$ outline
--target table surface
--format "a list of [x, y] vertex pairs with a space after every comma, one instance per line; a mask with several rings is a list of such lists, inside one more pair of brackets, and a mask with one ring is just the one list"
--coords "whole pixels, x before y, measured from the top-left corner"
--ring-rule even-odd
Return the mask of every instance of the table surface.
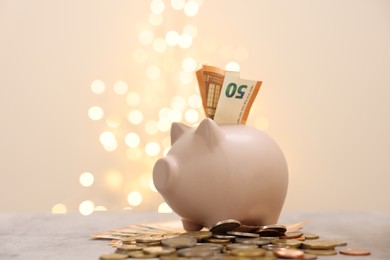
[[[108, 244], [108, 240], [92, 240], [90, 235], [122, 227], [132, 224], [178, 220], [178, 216], [174, 214], [161, 214], [149, 212], [123, 211], [125, 212], [97, 212], [89, 216], [83, 216], [76, 214], [56, 215], [42, 214], [0, 213], [0, 259], [98, 259], [100, 255], [114, 251]], [[282, 213], [278, 223], [290, 224], [306, 220], [310, 222], [303, 228], [303, 232], [320, 234], [322, 239], [340, 239], [348, 242], [348, 247], [370, 249], [372, 254], [368, 256], [348, 256], [339, 254], [334, 256], [321, 256], [317, 259], [341, 259], [345, 260], [352, 259], [390, 259], [390, 213], [365, 212], [361, 213]]]

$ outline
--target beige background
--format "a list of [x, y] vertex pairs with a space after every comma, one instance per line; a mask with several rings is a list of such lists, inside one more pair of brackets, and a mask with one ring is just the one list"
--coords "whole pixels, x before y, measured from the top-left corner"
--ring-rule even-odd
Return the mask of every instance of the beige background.
[[[64, 203], [69, 212], [78, 211], [79, 204], [87, 199], [110, 210], [120, 210], [127, 206], [126, 196], [131, 191], [139, 191], [145, 199], [138, 208], [155, 210], [163, 200], [160, 196], [143, 185], [140, 176], [149, 176], [154, 162], [160, 156], [150, 157], [143, 154], [140, 161], [128, 160], [122, 138], [124, 132], [136, 130], [140, 133], [142, 147], [149, 141], [164, 142], [167, 132], [149, 135], [142, 131], [142, 127], [124, 123], [118, 131], [118, 149], [113, 152], [105, 151], [99, 141], [99, 134], [108, 129], [103, 120], [97, 122], [90, 120], [87, 113], [90, 106], [99, 105], [107, 112], [125, 116], [129, 109], [125, 102], [125, 97], [112, 93], [112, 85], [119, 80], [127, 81], [130, 90], [140, 93], [142, 102], [137, 108], [143, 112], [145, 120], [158, 118], [159, 107], [169, 106], [171, 97], [178, 95], [185, 97], [196, 93], [196, 82], [181, 85], [177, 80], [182, 58], [188, 56], [222, 67], [232, 60], [240, 62], [242, 78], [263, 80], [263, 85], [251, 112], [248, 123], [263, 129], [277, 141], [285, 153], [290, 171], [290, 184], [284, 210], [293, 211], [390, 211], [390, 168], [390, 115], [390, 1], [335, 1], [260, 1], [256, 0], [238, 1], [204, 0], [196, 17], [186, 17], [182, 11], [173, 11], [167, 0], [163, 24], [158, 26], [149, 25], [150, 2], [125, 0], [107, 1], [0, 0], [0, 211], [50, 211], [55, 203]], [[168, 30], [180, 31], [189, 22], [197, 27], [197, 34], [190, 49], [170, 47], [161, 56], [139, 42], [138, 34], [146, 28], [163, 37]], [[171, 72], [162, 71], [163, 80], [151, 82], [145, 75], [145, 68], [150, 64], [161, 64], [166, 58], [177, 62], [177, 69]], [[111, 169], [122, 173], [123, 181], [116, 187], [107, 186], [107, 174]], [[93, 173], [96, 181], [91, 188], [82, 187], [78, 180], [81, 173], [87, 171]], [[104, 80], [107, 90], [103, 95], [96, 95], [91, 92], [90, 83], [96, 79]], [[141, 47], [149, 53], [149, 59], [141, 64], [134, 61], [134, 51]]]

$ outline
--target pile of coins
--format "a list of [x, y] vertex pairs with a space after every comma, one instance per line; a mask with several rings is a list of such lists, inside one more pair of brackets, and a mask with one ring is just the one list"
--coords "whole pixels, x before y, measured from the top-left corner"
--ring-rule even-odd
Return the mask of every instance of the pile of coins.
[[[303, 233], [299, 231], [287, 232], [287, 228], [283, 225], [278, 224], [263, 226], [254, 226], [242, 225], [238, 220], [228, 219], [217, 223], [211, 226], [208, 231], [196, 231], [180, 233], [135, 234], [124, 237], [117, 241], [116, 245], [116, 252], [100, 256], [100, 260], [123, 259], [131, 258], [136, 259], [158, 258], [167, 260], [182, 259], [209, 259], [213, 260], [222, 259], [238, 259], [242, 260], [251, 259], [265, 260], [280, 259], [317, 259], [317, 256], [337, 255], [336, 247], [348, 245], [345, 241], [337, 240], [325, 240], [319, 239], [319, 235], [315, 234]], [[370, 251], [362, 249], [354, 249], [348, 248], [343, 250], [339, 250], [339, 254], [352, 255], [369, 255]]]

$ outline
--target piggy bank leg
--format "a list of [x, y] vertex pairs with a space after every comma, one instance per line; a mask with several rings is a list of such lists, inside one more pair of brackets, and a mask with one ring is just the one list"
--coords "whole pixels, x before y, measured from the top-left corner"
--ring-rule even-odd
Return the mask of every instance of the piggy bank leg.
[[203, 227], [203, 226], [190, 221], [185, 219], [182, 219], [183, 228], [187, 231], [198, 231], [202, 229]]

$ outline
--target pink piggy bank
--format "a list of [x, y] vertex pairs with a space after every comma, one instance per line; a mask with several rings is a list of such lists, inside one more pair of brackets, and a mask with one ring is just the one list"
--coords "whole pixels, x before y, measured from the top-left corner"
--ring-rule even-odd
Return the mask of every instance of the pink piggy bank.
[[285, 158], [279, 147], [269, 136], [253, 127], [242, 125], [223, 125], [219, 126], [212, 120], [207, 118], [203, 120], [196, 129], [177, 123], [173, 123], [171, 131], [171, 140], [172, 146], [167, 156], [158, 160], [153, 168], [153, 179], [155, 186], [168, 204], [182, 219], [184, 230], [194, 231], [209, 227], [222, 220], [235, 219], [246, 225], [264, 225], [277, 223], [287, 193], [288, 179], [288, 170]]

